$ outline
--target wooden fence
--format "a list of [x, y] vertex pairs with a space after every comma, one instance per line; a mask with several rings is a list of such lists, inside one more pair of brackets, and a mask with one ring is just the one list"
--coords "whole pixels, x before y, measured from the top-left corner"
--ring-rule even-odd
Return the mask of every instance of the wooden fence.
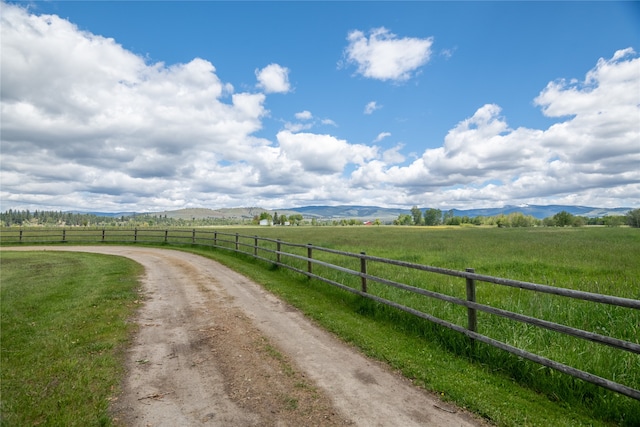
[[[290, 243], [275, 239], [198, 229], [102, 229], [71, 228], [67, 229], [3, 229], [0, 233], [0, 244], [29, 243], [124, 243], [194, 245], [205, 246], [242, 253], [332, 285], [346, 291], [408, 313], [463, 334], [473, 341], [482, 342], [542, 365], [640, 401], [640, 390], [601, 377], [524, 350], [494, 339], [478, 332], [478, 312], [482, 312], [633, 353], [640, 354], [640, 344], [505, 310], [476, 302], [476, 287], [479, 282], [487, 283], [596, 303], [622, 307], [633, 310], [640, 310], [640, 300], [598, 294], [478, 274], [472, 268], [465, 271], [453, 270], [372, 256], [365, 253], [353, 253], [305, 244]], [[466, 308], [466, 326], [460, 325], [370, 292], [371, 284], [379, 284]], [[425, 272], [456, 277], [465, 281], [466, 298], [457, 297], [404, 283], [386, 276], [373, 274], [374, 266], [388, 265], [399, 267], [402, 271]], [[357, 285], [349, 281], [348, 277], [357, 280]], [[330, 262], [323, 254], [331, 255]]]

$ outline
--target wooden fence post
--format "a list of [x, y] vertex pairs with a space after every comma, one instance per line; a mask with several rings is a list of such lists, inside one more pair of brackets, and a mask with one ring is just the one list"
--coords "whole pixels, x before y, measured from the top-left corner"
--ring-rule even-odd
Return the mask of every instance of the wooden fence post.
[[63, 229], [62, 232], [62, 242], [66, 242], [66, 229]]
[[279, 265], [281, 262], [281, 253], [280, 255], [281, 247], [281, 243], [280, 239], [277, 239], [277, 243], [276, 252], [277, 250], [276, 256], [276, 260]]
[[239, 249], [239, 233], [236, 233], [235, 236], [235, 250], [238, 251]]
[[19, 241], [22, 242], [23, 235], [23, 231], [24, 230], [20, 229], [19, 234]]
[[103, 227], [102, 232], [102, 242], [106, 241], [105, 240], [105, 230]]
[[[466, 285], [467, 301], [472, 302], [476, 302], [476, 293], [475, 280], [470, 278], [466, 278]], [[476, 309], [468, 307], [467, 309], [468, 321], [468, 325], [467, 329], [474, 332], [477, 332], [477, 314]], [[465, 272], [473, 273], [476, 271], [472, 268], [467, 268]]]
[[134, 230], [134, 242], [137, 242], [137, 226]]
[[361, 288], [363, 293], [367, 293], [367, 279], [364, 275], [368, 274], [367, 273], [367, 264], [365, 256], [366, 254], [365, 252], [361, 252], [361, 272], [364, 276], [361, 276]]
[[256, 256], [257, 258], [258, 252], [258, 235], [254, 236], [254, 256]]
[[214, 231], [214, 247], [217, 246], [217, 231]]
[[194, 228], [192, 231], [192, 243], [195, 244], [196, 240], [196, 231]]
[[308, 273], [312, 274], [313, 270], [313, 265], [311, 261], [312, 257], [312, 245], [310, 242], [307, 246], [307, 256], [308, 260], [307, 264]]
[[165, 243], [167, 243], [168, 239], [168, 231], [169, 230], [165, 229], [164, 240]]

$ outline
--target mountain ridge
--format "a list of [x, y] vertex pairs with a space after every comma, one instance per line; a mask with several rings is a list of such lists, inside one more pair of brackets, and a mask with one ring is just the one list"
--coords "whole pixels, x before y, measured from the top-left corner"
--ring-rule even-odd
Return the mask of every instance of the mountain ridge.
[[[494, 216], [519, 212], [525, 215], [530, 215], [538, 219], [543, 219], [564, 211], [576, 216], [597, 217], [619, 215], [624, 215], [634, 208], [626, 207], [608, 208], [567, 205], [507, 205], [502, 207], [470, 209], [441, 209], [443, 213], [452, 211], [455, 216], [467, 216], [471, 218], [479, 216]], [[311, 217], [324, 218], [337, 218], [366, 217], [366, 219], [387, 219], [391, 217], [396, 218], [402, 214], [411, 214], [411, 209], [391, 208], [383, 208], [372, 206], [354, 206], [346, 205], [342, 206], [309, 206], [289, 209]], [[418, 207], [423, 212], [430, 207]], [[375, 211], [378, 215], [370, 215]]]
[[[339, 205], [335, 206], [323, 205], [311, 205], [301, 207], [274, 209], [268, 209], [257, 207], [222, 208], [218, 209], [202, 208], [188, 208], [166, 211], [140, 213], [128, 212], [111, 213], [91, 212], [83, 212], [103, 216], [112, 217], [150, 215], [155, 216], [165, 216], [169, 218], [196, 219], [210, 218], [229, 219], [250, 219], [264, 212], [281, 215], [302, 214], [304, 218], [326, 220], [355, 218], [365, 220], [395, 220], [399, 215], [410, 214], [412, 209], [406, 208], [387, 208], [375, 206], [359, 205]], [[550, 217], [560, 212], [565, 211], [575, 216], [596, 217], [624, 215], [634, 208], [626, 207], [607, 208], [569, 205], [507, 205], [502, 207], [469, 209], [440, 209], [444, 213], [452, 211], [455, 216], [467, 216], [471, 218], [479, 216], [487, 217], [518, 212], [540, 219]], [[420, 207], [423, 212], [430, 207]]]

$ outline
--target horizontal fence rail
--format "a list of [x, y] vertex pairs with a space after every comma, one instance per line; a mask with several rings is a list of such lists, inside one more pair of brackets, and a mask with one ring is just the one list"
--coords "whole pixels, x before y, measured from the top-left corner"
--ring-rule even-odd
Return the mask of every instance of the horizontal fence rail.
[[[372, 256], [365, 253], [353, 253], [306, 244], [286, 242], [276, 239], [199, 229], [103, 229], [65, 228], [61, 229], [1, 229], [0, 234], [1, 244], [32, 243], [126, 243], [190, 245], [206, 246], [241, 253], [296, 272], [339, 288], [343, 290], [411, 314], [467, 336], [473, 342], [481, 342], [550, 368], [640, 401], [640, 390], [622, 384], [521, 349], [478, 332], [478, 312], [486, 313], [640, 355], [640, 344], [521, 314], [476, 302], [476, 290], [479, 282], [514, 288], [640, 311], [640, 300], [599, 294], [478, 274], [472, 269], [461, 271]], [[370, 273], [373, 265], [390, 265], [411, 271], [431, 273], [465, 279], [466, 299], [422, 288]], [[462, 326], [370, 292], [371, 284], [378, 284], [463, 307], [467, 310], [467, 326]], [[357, 287], [327, 276], [329, 271], [344, 274], [359, 280]], [[321, 254], [328, 254], [344, 260], [344, 266], [321, 259]]]

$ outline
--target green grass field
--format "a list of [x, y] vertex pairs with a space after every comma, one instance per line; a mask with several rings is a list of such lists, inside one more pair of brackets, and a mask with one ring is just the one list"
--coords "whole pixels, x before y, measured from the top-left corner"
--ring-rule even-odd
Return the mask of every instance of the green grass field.
[[[371, 356], [387, 362], [418, 384], [484, 416], [501, 426], [535, 426], [640, 425], [640, 402], [580, 381], [484, 345], [470, 346], [468, 340], [458, 334], [409, 315], [380, 305], [293, 272], [226, 251], [215, 251], [186, 245], [182, 248], [217, 259], [253, 278], [303, 311], [320, 324], [357, 346]], [[396, 227], [226, 227], [218, 230], [225, 233], [277, 238], [285, 241], [319, 246], [357, 253], [364, 251], [371, 255], [460, 270], [471, 267], [478, 273], [635, 299], [640, 299], [640, 230], [628, 228], [533, 228], [527, 229]], [[479, 332], [508, 343], [640, 390], [640, 356], [479, 313]], [[638, 343], [640, 339], [640, 312], [487, 284], [478, 284], [478, 302]], [[393, 277], [402, 282], [464, 298], [464, 279], [417, 272], [386, 265], [371, 265], [369, 273]], [[372, 284], [369, 291], [461, 325], [466, 325], [466, 310], [387, 287]], [[359, 279], [317, 267], [313, 271], [333, 274], [332, 278], [357, 288]], [[313, 254], [329, 262], [338, 261], [335, 255]], [[157, 240], [161, 243], [164, 233], [159, 230]], [[356, 259], [351, 268], [358, 269]]]
[[1, 392], [0, 425], [13, 426], [45, 425], [52, 426], [100, 426], [112, 424], [108, 411], [109, 399], [117, 394], [123, 372], [123, 353], [134, 325], [128, 322], [136, 306], [138, 284], [136, 280], [142, 269], [139, 265], [127, 259], [93, 254], [40, 252], [0, 252], [2, 273], [0, 277], [1, 301]]

